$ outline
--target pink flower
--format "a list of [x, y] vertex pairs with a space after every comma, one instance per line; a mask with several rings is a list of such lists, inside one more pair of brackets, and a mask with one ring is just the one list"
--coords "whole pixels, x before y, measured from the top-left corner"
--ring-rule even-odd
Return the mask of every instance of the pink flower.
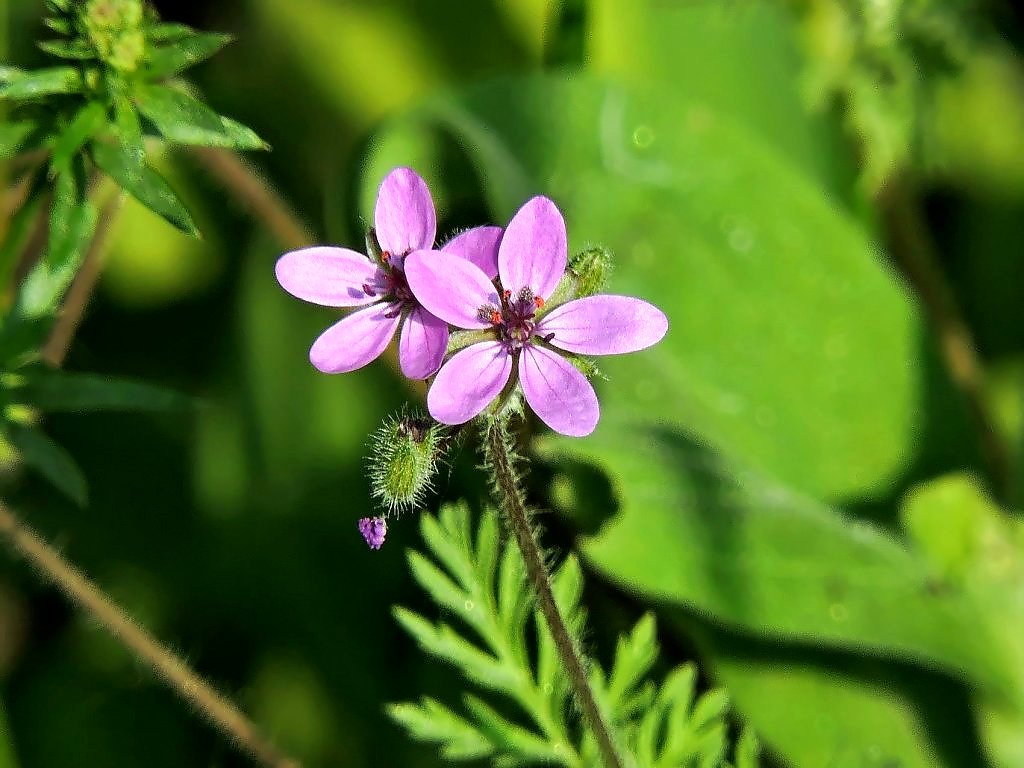
[[480, 414], [508, 385], [515, 369], [527, 403], [550, 428], [569, 436], [586, 436], [594, 430], [600, 415], [595, 391], [583, 374], [561, 352], [602, 355], [638, 351], [659, 342], [667, 332], [668, 320], [658, 308], [637, 298], [600, 294], [571, 301], [543, 313], [544, 305], [560, 281], [567, 265], [567, 240], [564, 219], [551, 199], [535, 196], [516, 213], [501, 238], [497, 258], [501, 292], [486, 272], [470, 261], [439, 253], [413, 252], [404, 263], [409, 287], [422, 306], [435, 316], [461, 329], [493, 330], [493, 339], [476, 343], [456, 353], [440, 368], [428, 394], [428, 410], [438, 422], [459, 425]]
[[[401, 370], [408, 378], [421, 379], [435, 373], [443, 359], [450, 334], [446, 323], [420, 305], [405, 280], [404, 261], [411, 252], [432, 248], [436, 232], [436, 213], [425, 181], [410, 168], [396, 168], [383, 180], [378, 193], [374, 215], [376, 236], [383, 253], [381, 265], [362, 254], [342, 247], [320, 246], [289, 252], [280, 257], [275, 270], [278, 281], [290, 294], [309, 302], [332, 307], [364, 307], [331, 326], [318, 337], [309, 351], [311, 364], [324, 373], [342, 373], [361, 368], [381, 355], [400, 326], [399, 357]], [[496, 251], [501, 232], [500, 227], [486, 226], [468, 230], [444, 245], [440, 251], [493, 277], [497, 274]], [[427, 250], [428, 260], [438, 252]]]

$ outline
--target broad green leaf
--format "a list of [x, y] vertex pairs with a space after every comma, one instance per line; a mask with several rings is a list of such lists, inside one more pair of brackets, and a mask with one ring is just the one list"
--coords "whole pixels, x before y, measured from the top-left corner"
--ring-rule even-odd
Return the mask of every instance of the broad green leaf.
[[17, 450], [23, 462], [46, 479], [56, 488], [82, 508], [87, 504], [87, 487], [85, 479], [81, 471], [70, 455], [59, 445], [38, 429], [9, 422], [6, 426], [6, 435]]
[[72, 120], [60, 133], [54, 141], [52, 154], [50, 162], [52, 168], [60, 170], [69, 164], [73, 156], [81, 150], [85, 143], [95, 136], [105, 124], [107, 116], [107, 111], [104, 105], [98, 102], [91, 101], [81, 108]]
[[145, 75], [150, 78], [160, 78], [172, 76], [212, 56], [232, 40], [230, 35], [204, 32], [180, 38], [155, 49], [151, 49], [144, 67]]
[[998, 768], [1012, 768], [1024, 764], [1024, 644], [1020, 641], [1024, 634], [1024, 522], [1001, 511], [974, 478], [960, 473], [939, 478], [912, 490], [903, 502], [902, 517], [904, 526], [938, 571], [943, 589], [964, 589], [979, 609], [981, 628], [996, 638], [999, 656], [1007, 660], [1003, 670], [1010, 695], [992, 695], [980, 690], [975, 708], [990, 759]]
[[200, 101], [177, 89], [159, 85], [139, 86], [135, 92], [135, 102], [142, 115], [151, 121], [160, 133], [170, 141], [185, 144], [242, 149], [266, 149], [267, 145], [251, 130], [233, 120], [220, 116]]
[[71, 40], [49, 40], [37, 42], [37, 46], [43, 51], [57, 57], [75, 60], [87, 60], [96, 58], [96, 52], [92, 46], [82, 40], [75, 39]]
[[188, 234], [195, 236], [199, 234], [187, 210], [160, 174], [146, 164], [138, 165], [136, 158], [120, 146], [95, 140], [90, 146], [92, 158], [98, 167], [109, 175], [131, 195], [176, 227]]
[[890, 765], [905, 768], [938, 768], [947, 764], [940, 760], [928, 738], [921, 713], [886, 687], [885, 682], [866, 684], [853, 677], [793, 659], [776, 659], [758, 663], [716, 654], [711, 667], [718, 681], [729, 690], [737, 709], [760, 733], [773, 750], [792, 768], [882, 768]]
[[[597, 242], [617, 255], [611, 292], [641, 296], [665, 310], [671, 323], [667, 337], [651, 351], [601, 360], [601, 370], [612, 380], [602, 393], [602, 411], [686, 424], [704, 440], [772, 474], [794, 489], [827, 499], [878, 493], [902, 470], [916, 445], [915, 417], [920, 404], [918, 359], [921, 333], [917, 310], [866, 234], [814, 184], [759, 138], [703, 105], [681, 100], [670, 89], [645, 91], [582, 78], [551, 75], [498, 81], [434, 101], [394, 126], [401, 131], [410, 122], [450, 129], [476, 165], [495, 220], [503, 223], [534, 193], [551, 195], [565, 213], [572, 252]], [[403, 164], [403, 157], [369, 158], [372, 167]]]
[[86, 412], [106, 410], [125, 411], [158, 411], [182, 409], [190, 406], [192, 400], [179, 393], [150, 384], [87, 373], [71, 373], [43, 368], [34, 368], [20, 373], [18, 383], [7, 391], [7, 397], [12, 402], [33, 406], [44, 412]]
[[605, 423], [587, 440], [549, 439], [541, 445], [543, 455], [590, 463], [606, 469], [620, 509], [595, 535], [582, 539], [579, 549], [603, 576], [650, 599], [686, 604], [722, 622], [762, 635], [858, 649], [889, 657], [911, 659], [966, 675], [993, 690], [1006, 690], [1003, 659], [989, 632], [978, 625], [979, 614], [961, 591], [944, 589], [936, 584], [932, 567], [887, 535], [868, 524], [850, 521], [838, 512], [742, 464], [719, 457], [701, 439], [667, 426], [655, 427], [632, 423]]
[[71, 67], [56, 67], [31, 71], [16, 71], [9, 68], [0, 79], [0, 99], [23, 100], [58, 94], [80, 93], [84, 88], [84, 83], [78, 69]]

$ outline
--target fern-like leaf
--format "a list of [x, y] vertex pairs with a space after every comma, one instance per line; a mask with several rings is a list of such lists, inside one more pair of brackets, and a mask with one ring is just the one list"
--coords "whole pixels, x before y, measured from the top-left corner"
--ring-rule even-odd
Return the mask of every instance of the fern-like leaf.
[[[534, 608], [522, 558], [514, 546], [501, 546], [496, 514], [484, 513], [474, 535], [470, 512], [465, 505], [445, 505], [437, 518], [423, 515], [422, 534], [432, 557], [410, 551], [409, 564], [415, 579], [441, 609], [444, 618], [434, 622], [398, 606], [394, 612], [397, 620], [425, 651], [459, 669], [476, 690], [464, 693], [462, 714], [433, 699], [390, 705], [387, 713], [416, 740], [439, 744], [443, 757], [452, 761], [487, 759], [498, 768], [541, 764], [580, 768], [601, 764], [596, 742], [579, 721], [570, 687], [544, 619]], [[658, 655], [654, 617], [646, 614], [617, 644], [614, 660], [607, 674], [596, 662], [590, 668], [591, 684], [603, 710], [608, 713], [629, 765], [640, 768], [729, 768], [725, 692], [713, 690], [696, 697], [696, 668], [688, 663], [669, 673], [659, 688], [649, 677]], [[580, 602], [584, 577], [576, 559], [570, 555], [553, 576], [552, 592], [575, 635], [581, 634], [585, 618]], [[735, 768], [756, 768], [759, 747], [753, 733], [745, 732], [735, 747]]]

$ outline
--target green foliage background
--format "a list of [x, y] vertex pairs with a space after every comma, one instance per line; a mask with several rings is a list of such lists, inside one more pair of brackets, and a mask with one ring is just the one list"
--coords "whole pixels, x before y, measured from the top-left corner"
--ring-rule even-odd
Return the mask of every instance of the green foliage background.
[[[618, 257], [611, 291], [645, 296], [668, 312], [671, 332], [655, 350], [602, 364], [602, 424], [590, 440], [542, 437], [529, 483], [535, 501], [559, 513], [544, 520], [554, 545], [578, 548], [586, 579], [591, 651], [610, 661], [617, 635], [656, 610], [663, 672], [692, 659], [766, 744], [770, 765], [810, 768], [1024, 765], [1024, 533], [1014, 511], [1024, 493], [1024, 104], [1023, 23], [1006, 5], [972, 9], [953, 2], [646, 2], [234, 0], [220, 3], [157, 3], [164, 18], [236, 35], [238, 40], [193, 74], [208, 103], [254, 129], [274, 151], [250, 158], [326, 243], [359, 245], [380, 178], [395, 164], [415, 165], [434, 190], [443, 234], [486, 221], [503, 223], [529, 194], [551, 194], [566, 213], [572, 249], [600, 243]], [[130, 199], [117, 217], [105, 272], [65, 367], [162, 383], [199, 400], [197, 409], [169, 414], [61, 414], [48, 417], [48, 430], [77, 460], [89, 485], [89, 506], [80, 510], [32, 475], [6, 471], [4, 494], [24, 516], [204, 674], [233, 695], [276, 740], [311, 766], [429, 766], [443, 763], [386, 717], [384, 703], [427, 697], [458, 703], [463, 685], [450, 669], [421, 653], [391, 617], [395, 603], [434, 615], [407, 569], [403, 550], [422, 547], [416, 519], [394, 520], [383, 551], [367, 551], [354, 524], [373, 509], [363, 463], [367, 437], [389, 411], [418, 396], [385, 361], [348, 376], [325, 377], [308, 366], [306, 347], [337, 314], [289, 298], [272, 278], [281, 248], [187, 152], [167, 152], [159, 162], [205, 237], [193, 241]], [[243, 765], [244, 760], [7, 552], [0, 554], [0, 767]], [[889, 251], [874, 191], [895, 174], [918, 179], [941, 262], [990, 374], [985, 395], [1013, 457], [1012, 489], [995, 499], [966, 405], [947, 374], [924, 308]], [[26, 67], [40, 63], [41, 3], [13, 0], [0, 7], [2, 59]], [[471, 445], [440, 478], [436, 499], [484, 499]], [[898, 9], [879, 22], [868, 6]]]

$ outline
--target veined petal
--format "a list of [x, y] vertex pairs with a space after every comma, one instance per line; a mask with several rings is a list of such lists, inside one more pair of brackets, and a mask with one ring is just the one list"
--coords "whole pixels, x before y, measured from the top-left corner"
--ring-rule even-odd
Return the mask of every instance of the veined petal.
[[599, 419], [600, 411], [596, 395], [590, 383], [569, 361], [552, 351], [535, 345], [529, 345], [523, 348], [519, 362], [519, 374], [524, 394], [529, 405], [545, 424], [561, 434], [577, 437], [589, 435], [594, 429]]
[[493, 226], [480, 226], [461, 233], [449, 241], [440, 249], [444, 252], [454, 254], [470, 261], [478, 266], [491, 281], [498, 276], [498, 249], [503, 231], [501, 227]]
[[382, 249], [393, 255], [400, 256], [411, 250], [432, 248], [436, 232], [436, 216], [433, 202], [426, 184], [420, 176], [410, 168], [400, 167], [390, 172], [381, 183], [374, 212], [374, 221], [377, 238]]
[[410, 289], [419, 303], [435, 316], [457, 327], [467, 329], [481, 329], [490, 327], [490, 323], [479, 318], [479, 307], [486, 305], [498, 306], [499, 298], [495, 287], [480, 268], [470, 261], [455, 255], [441, 251], [413, 251], [405, 260], [405, 275]]
[[401, 320], [397, 305], [382, 302], [351, 314], [329, 328], [318, 337], [310, 350], [310, 362], [319, 370], [325, 373], [344, 373], [360, 368], [377, 358], [387, 346], [394, 334]]
[[551, 295], [565, 271], [567, 262], [567, 237], [564, 219], [552, 200], [538, 195], [523, 205], [509, 223], [501, 239], [498, 256], [498, 263], [502, 286], [514, 295], [522, 288], [529, 287], [536, 296], [546, 299]]
[[325, 246], [317, 246], [289, 252], [280, 257], [275, 266], [275, 272], [278, 282], [291, 294], [301, 299], [325, 306], [340, 307], [359, 306], [377, 301], [379, 297], [367, 295], [363, 288], [364, 284], [375, 285], [382, 277], [381, 270], [362, 254], [344, 248]]
[[421, 307], [417, 307], [409, 315], [403, 324], [399, 344], [399, 360], [402, 373], [407, 377], [413, 379], [424, 379], [436, 372], [440, 366], [444, 357], [449, 337], [448, 324]]
[[568, 302], [554, 309], [538, 323], [534, 333], [542, 338], [554, 333], [548, 343], [570, 352], [592, 355], [606, 355], [633, 352], [652, 346], [663, 338], [668, 329], [668, 319], [662, 311], [650, 303], [633, 297], [614, 295], [596, 295]]
[[442, 423], [452, 425], [462, 424], [481, 413], [498, 395], [508, 382], [512, 367], [511, 357], [503, 344], [499, 342], [487, 342], [473, 345], [455, 354], [439, 371], [428, 393], [427, 402], [431, 417]]

